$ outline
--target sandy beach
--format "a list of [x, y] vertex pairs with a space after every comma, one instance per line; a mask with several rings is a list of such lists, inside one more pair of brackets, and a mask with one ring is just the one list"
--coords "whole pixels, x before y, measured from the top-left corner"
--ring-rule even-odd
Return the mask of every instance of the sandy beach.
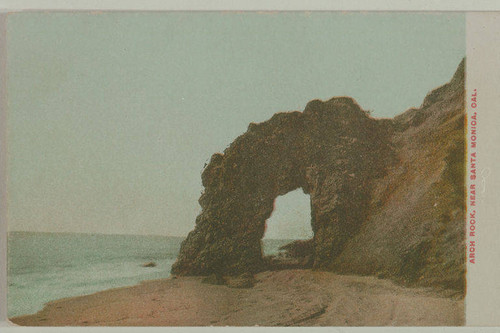
[[438, 326], [459, 326], [464, 324], [464, 300], [445, 291], [438, 292], [428, 288], [406, 288], [387, 280], [370, 277], [339, 275], [332, 273], [307, 270], [283, 270], [257, 274], [255, 286], [247, 289], [231, 288], [226, 285], [213, 285], [200, 282], [202, 277], [181, 277], [143, 282], [136, 286], [112, 289], [85, 296], [63, 299], [51, 302], [36, 314], [10, 318], [13, 323], [24, 326], [249, 326]]

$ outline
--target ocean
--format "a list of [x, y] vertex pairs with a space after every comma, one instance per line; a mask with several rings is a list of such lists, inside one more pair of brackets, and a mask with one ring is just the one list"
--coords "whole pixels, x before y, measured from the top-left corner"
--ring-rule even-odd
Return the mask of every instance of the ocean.
[[[10, 232], [8, 236], [8, 316], [11, 317], [35, 313], [43, 308], [44, 304], [52, 300], [89, 294], [112, 288], [134, 285], [142, 281], [169, 277], [171, 267], [176, 259], [183, 237], [155, 236], [60, 233]], [[263, 239], [264, 254], [278, 253], [278, 248], [292, 240]], [[148, 262], [154, 262], [156, 267], [142, 267]]]

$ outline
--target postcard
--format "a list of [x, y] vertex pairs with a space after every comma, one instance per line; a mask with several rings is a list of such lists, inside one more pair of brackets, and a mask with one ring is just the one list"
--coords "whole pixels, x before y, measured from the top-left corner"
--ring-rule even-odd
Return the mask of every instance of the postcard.
[[227, 326], [231, 327], [500, 326], [500, 291], [495, 286], [500, 274], [496, 196], [500, 190], [495, 171], [499, 121], [496, 113], [500, 75], [500, 13], [459, 12], [219, 11], [208, 12], [146, 11], [34, 11], [3, 14], [2, 85], [3, 218], [6, 242], [6, 315], [11, 326]]

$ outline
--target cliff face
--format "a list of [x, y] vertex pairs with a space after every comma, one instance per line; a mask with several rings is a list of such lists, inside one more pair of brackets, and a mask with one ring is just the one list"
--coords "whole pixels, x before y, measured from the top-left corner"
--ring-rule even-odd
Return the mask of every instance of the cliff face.
[[464, 185], [465, 161], [465, 145], [464, 122], [465, 114], [464, 93], [464, 62], [462, 62], [450, 82], [430, 92], [419, 109], [411, 109], [393, 119], [395, 130], [390, 142], [397, 155], [397, 162], [389, 167], [385, 176], [376, 182], [372, 195], [370, 214], [359, 233], [350, 239], [343, 252], [333, 263], [338, 271], [394, 277], [410, 284], [441, 286], [462, 291], [465, 289], [465, 189]]
[[240, 136], [221, 154], [214, 154], [202, 174], [204, 192], [199, 200], [202, 210], [196, 221], [196, 227], [182, 244], [179, 256], [172, 269], [173, 274], [195, 275], [216, 274], [236, 275], [245, 272], [255, 272], [265, 269], [261, 247], [266, 221], [272, 213], [275, 197], [299, 188], [311, 197], [311, 224], [314, 234], [312, 250], [313, 268], [344, 273], [367, 274], [391, 277], [408, 283], [442, 286], [463, 291], [465, 262], [464, 241], [465, 234], [464, 211], [464, 65], [462, 61], [451, 82], [430, 92], [419, 109], [411, 109], [393, 119], [374, 119], [361, 109], [353, 99], [345, 97], [333, 98], [325, 102], [313, 99], [302, 112], [277, 113], [268, 121], [249, 125], [247, 132]]

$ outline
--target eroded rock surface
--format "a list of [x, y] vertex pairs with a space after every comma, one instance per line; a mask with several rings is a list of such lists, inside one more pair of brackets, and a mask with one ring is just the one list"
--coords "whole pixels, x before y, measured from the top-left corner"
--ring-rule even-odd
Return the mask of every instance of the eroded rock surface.
[[464, 65], [462, 61], [452, 81], [428, 94], [420, 108], [409, 110], [393, 119], [374, 119], [351, 98], [338, 96], [327, 101], [312, 100], [302, 112], [277, 113], [268, 121], [250, 124], [246, 133], [237, 138], [223, 153], [214, 154], [202, 174], [204, 192], [199, 200], [202, 210], [196, 221], [196, 227], [182, 244], [179, 256], [172, 269], [173, 274], [190, 275], [237, 275], [247, 272], [253, 273], [265, 269], [261, 247], [266, 221], [271, 215], [276, 197], [300, 188], [311, 198], [311, 226], [314, 233], [312, 251], [313, 268], [345, 273], [368, 274], [391, 277], [407, 283], [442, 286], [463, 290], [464, 286], [464, 108]]

